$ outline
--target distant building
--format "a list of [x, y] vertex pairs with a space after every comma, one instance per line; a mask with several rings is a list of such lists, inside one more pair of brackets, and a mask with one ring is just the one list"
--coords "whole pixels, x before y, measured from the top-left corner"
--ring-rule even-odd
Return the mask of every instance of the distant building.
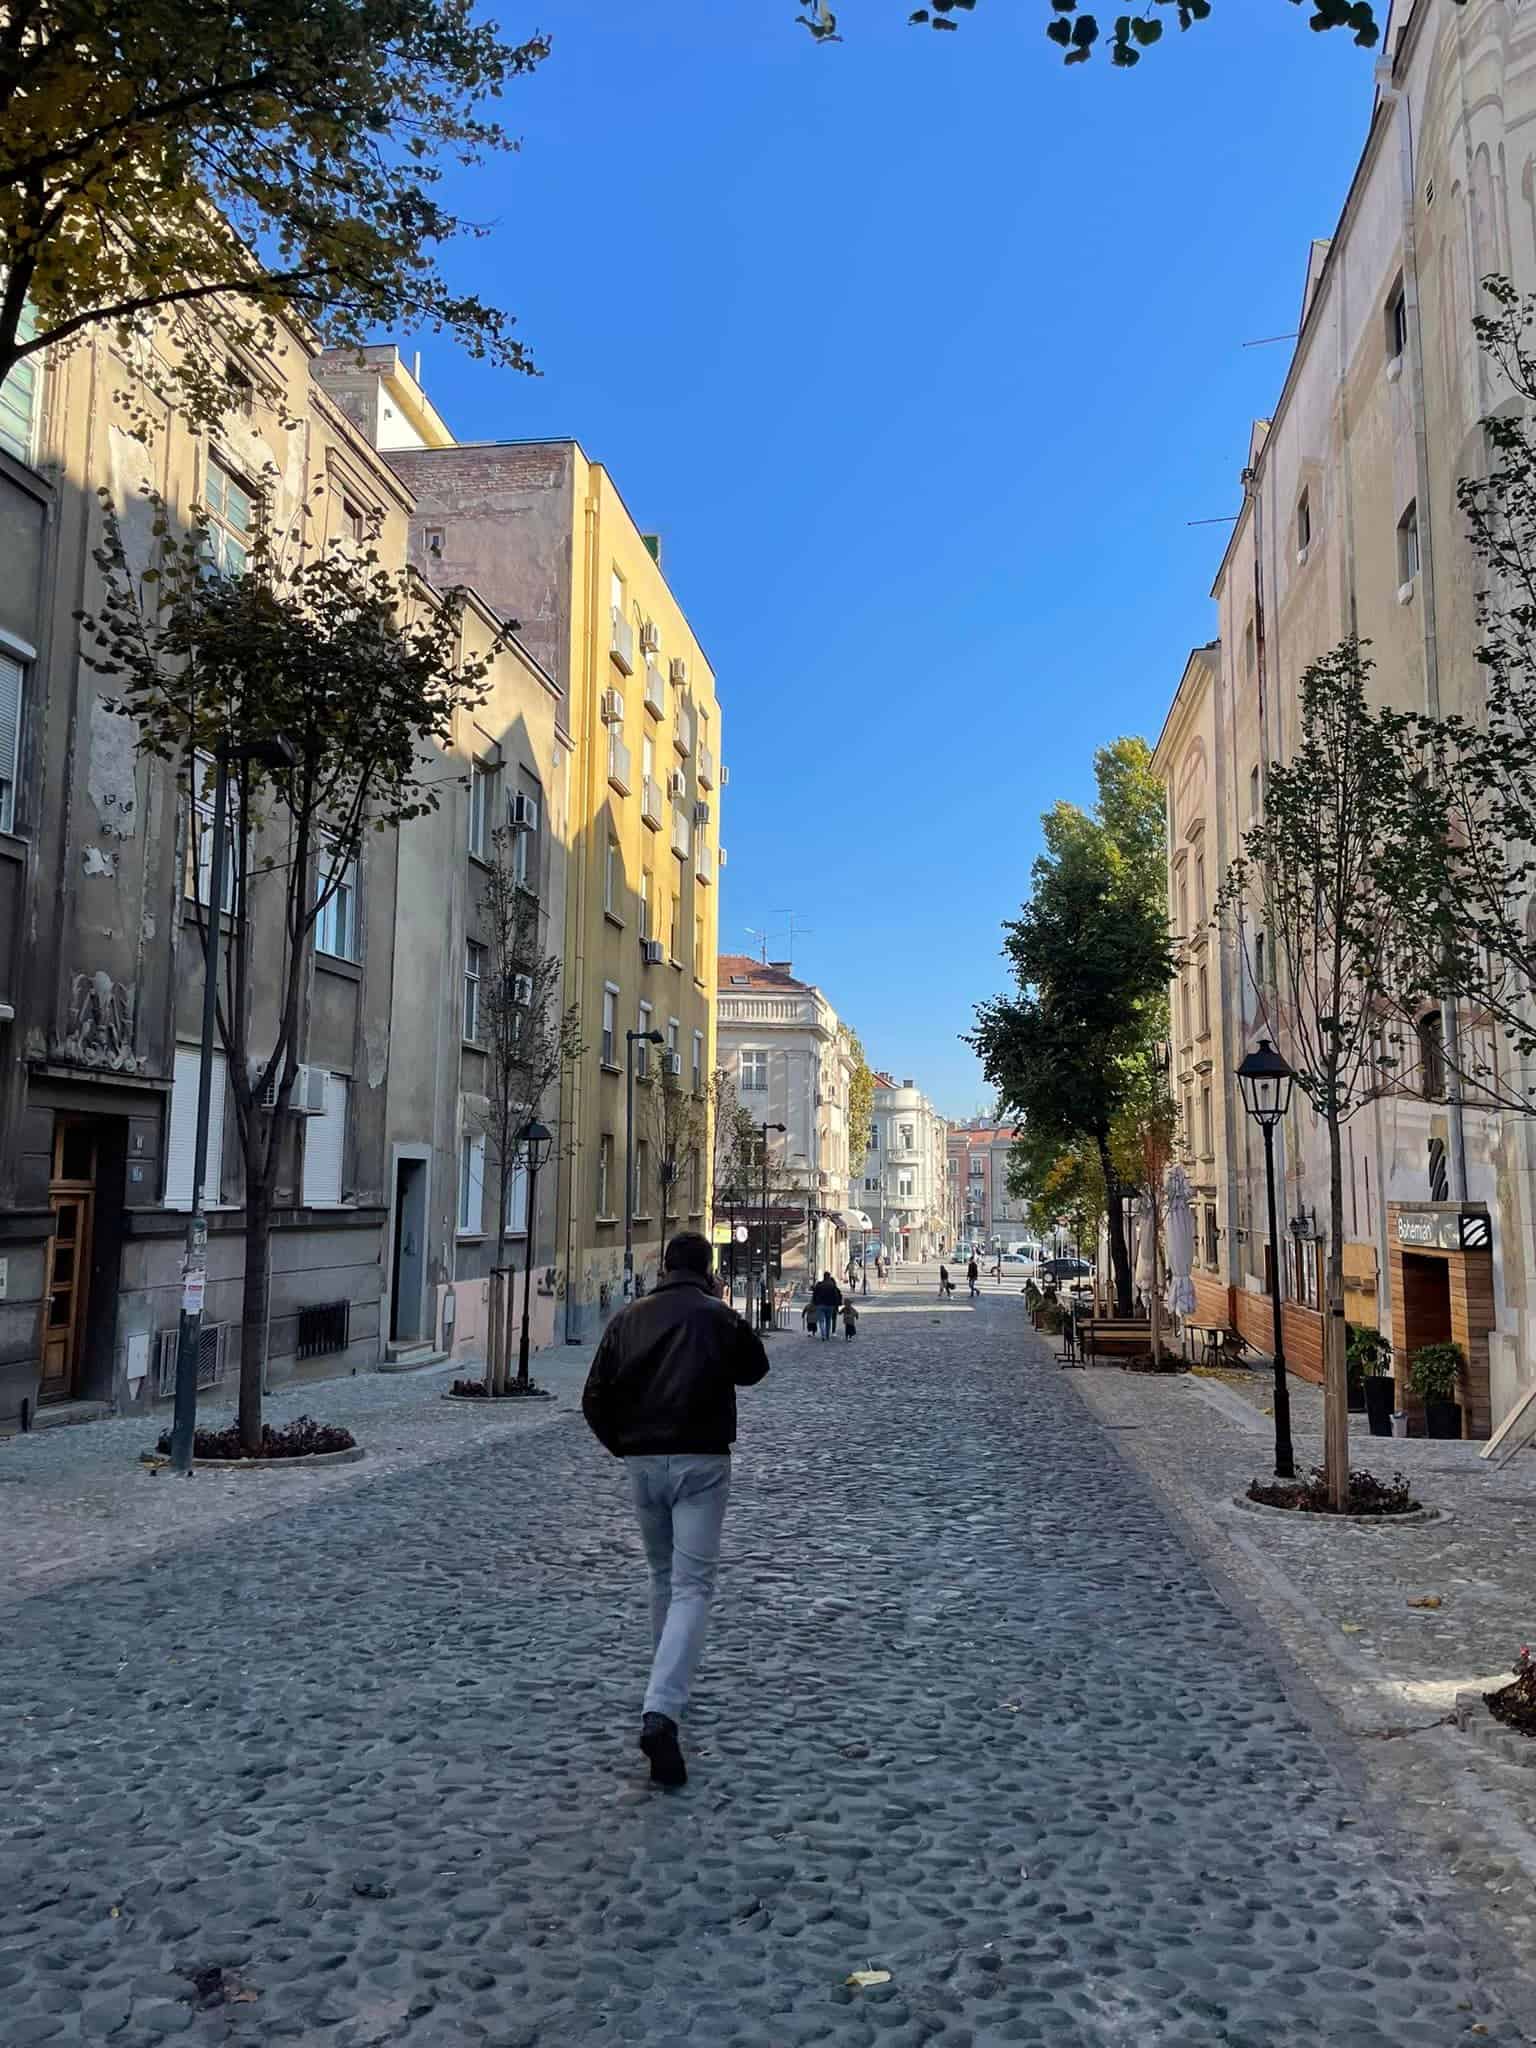
[[992, 1119], [980, 1117], [947, 1127], [947, 1165], [951, 1243], [966, 1241], [999, 1242], [1022, 1235], [1027, 1229], [1026, 1204], [1008, 1193], [1008, 1163], [1016, 1132]]
[[876, 1077], [871, 1145], [865, 1163], [862, 1188], [854, 1198], [871, 1219], [886, 1255], [913, 1261], [934, 1259], [950, 1249], [951, 1239], [947, 1209], [946, 1122], [910, 1077], [899, 1082], [880, 1072]]

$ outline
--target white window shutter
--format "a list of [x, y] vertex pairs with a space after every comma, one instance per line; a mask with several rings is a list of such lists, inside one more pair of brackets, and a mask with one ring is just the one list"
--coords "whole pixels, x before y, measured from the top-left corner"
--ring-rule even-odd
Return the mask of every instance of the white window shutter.
[[341, 1202], [343, 1155], [346, 1130], [349, 1083], [345, 1076], [328, 1073], [325, 1079], [325, 1109], [323, 1114], [305, 1118], [302, 1195], [305, 1206], [318, 1207], [338, 1206]]
[[0, 652], [0, 829], [10, 831], [14, 826], [14, 800], [17, 769], [24, 672], [23, 666], [9, 655]]
[[[200, 1053], [198, 1048], [178, 1047], [174, 1057], [173, 1082], [167, 1125], [164, 1204], [168, 1208], [188, 1210], [192, 1207]], [[204, 1207], [219, 1204], [221, 1194], [222, 1155], [225, 1087], [225, 1056], [219, 1051], [212, 1056], [208, 1145], [204, 1189]]]
[[527, 1228], [528, 1196], [528, 1173], [525, 1165], [519, 1164], [514, 1166], [509, 1178], [506, 1220], [506, 1229], [513, 1234], [523, 1234]]
[[484, 1197], [485, 1141], [483, 1134], [472, 1138], [470, 1164], [469, 1230], [473, 1233], [482, 1232], [484, 1223]]

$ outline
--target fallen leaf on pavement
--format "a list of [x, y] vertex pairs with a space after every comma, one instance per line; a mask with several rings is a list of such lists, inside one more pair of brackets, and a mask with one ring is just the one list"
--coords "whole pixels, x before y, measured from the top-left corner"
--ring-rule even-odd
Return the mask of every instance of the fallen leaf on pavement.
[[869, 1968], [851, 1973], [845, 1981], [849, 1987], [863, 1989], [891, 1982], [891, 1973], [886, 1970]]
[[1414, 1597], [1410, 1597], [1407, 1602], [1408, 1607], [1414, 1609], [1432, 1610], [1439, 1609], [1443, 1604], [1443, 1596], [1435, 1594]]
[[1359, 1633], [1363, 1631], [1364, 1624], [1346, 1621], [1341, 1624], [1342, 1631], [1346, 1633]]

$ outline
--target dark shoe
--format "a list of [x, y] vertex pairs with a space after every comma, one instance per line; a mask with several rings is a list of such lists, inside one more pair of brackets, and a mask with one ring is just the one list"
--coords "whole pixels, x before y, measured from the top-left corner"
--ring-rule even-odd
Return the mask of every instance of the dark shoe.
[[677, 1724], [669, 1717], [655, 1713], [646, 1713], [643, 1718], [639, 1746], [650, 1760], [652, 1782], [671, 1787], [681, 1786], [687, 1783], [687, 1772], [679, 1742]]

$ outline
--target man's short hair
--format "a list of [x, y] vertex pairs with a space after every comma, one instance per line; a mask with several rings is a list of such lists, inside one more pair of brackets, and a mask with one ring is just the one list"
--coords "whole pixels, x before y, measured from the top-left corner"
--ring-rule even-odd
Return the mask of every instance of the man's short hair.
[[669, 1241], [664, 1260], [664, 1270], [671, 1272], [678, 1271], [706, 1275], [710, 1272], [713, 1261], [713, 1251], [709, 1240], [699, 1232], [683, 1232], [676, 1235]]

